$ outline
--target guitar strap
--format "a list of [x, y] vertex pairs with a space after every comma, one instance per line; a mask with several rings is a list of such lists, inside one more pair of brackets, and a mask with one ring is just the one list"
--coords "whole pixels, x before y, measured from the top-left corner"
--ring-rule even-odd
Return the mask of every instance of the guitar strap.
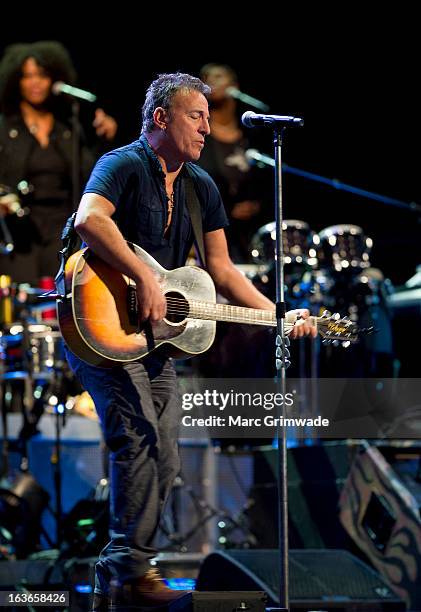
[[184, 180], [187, 204], [193, 229], [195, 246], [201, 267], [206, 268], [206, 261], [204, 245], [203, 231], [201, 209], [200, 202], [196, 190], [192, 173], [188, 166], [186, 166], [189, 176], [185, 176]]
[[[75, 252], [80, 246], [81, 241], [74, 228], [74, 226], [76, 215], [76, 210], [67, 220], [62, 232], [61, 237], [63, 248], [58, 252], [59, 260], [59, 269], [55, 277], [55, 292], [64, 300], [66, 295], [65, 286], [65, 267], [67, 260], [73, 252]], [[54, 290], [40, 297], [48, 298], [49, 293], [53, 292]]]

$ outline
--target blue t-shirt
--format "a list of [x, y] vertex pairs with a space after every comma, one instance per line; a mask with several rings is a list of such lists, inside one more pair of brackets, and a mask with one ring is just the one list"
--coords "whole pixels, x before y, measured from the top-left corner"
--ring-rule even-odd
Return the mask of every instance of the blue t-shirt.
[[157, 157], [149, 145], [145, 137], [141, 135], [140, 139], [128, 145], [110, 152], [101, 157], [94, 168], [83, 193], [96, 193], [111, 201], [116, 208], [113, 218], [125, 238], [143, 248], [167, 269], [173, 269], [184, 265], [194, 239], [191, 221], [186, 202], [184, 179], [188, 174], [187, 165], [193, 178], [201, 208], [203, 232], [210, 232], [227, 226], [228, 222], [220, 194], [213, 180], [203, 169], [192, 163], [185, 164], [174, 183], [174, 206], [170, 226], [164, 238], [164, 230], [167, 219], [167, 200], [165, 186], [165, 175]]

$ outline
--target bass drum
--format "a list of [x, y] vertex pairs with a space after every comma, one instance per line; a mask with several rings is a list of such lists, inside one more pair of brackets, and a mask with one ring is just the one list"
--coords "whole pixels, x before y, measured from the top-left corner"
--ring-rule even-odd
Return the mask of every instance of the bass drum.
[[314, 241], [317, 247], [317, 256], [319, 263], [319, 267], [324, 270], [329, 270], [336, 272], [352, 271], [358, 273], [363, 269], [370, 266], [369, 256], [373, 245], [372, 239], [366, 236], [362, 228], [355, 225], [343, 224], [326, 227], [314, 237]]

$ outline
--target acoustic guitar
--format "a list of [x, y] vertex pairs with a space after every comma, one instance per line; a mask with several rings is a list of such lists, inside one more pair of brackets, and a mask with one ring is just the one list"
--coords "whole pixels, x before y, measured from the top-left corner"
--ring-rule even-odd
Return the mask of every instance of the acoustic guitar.
[[[205, 352], [213, 344], [217, 321], [276, 327], [275, 312], [217, 303], [215, 286], [209, 274], [202, 269], [194, 266], [187, 266], [167, 271], [145, 251], [137, 245], [129, 243], [136, 255], [151, 268], [167, 301], [167, 315], [159, 324], [140, 324], [136, 287], [132, 280], [112, 268], [87, 248], [74, 253], [67, 261], [65, 271], [66, 296], [57, 302], [58, 319], [62, 335], [70, 350], [86, 362], [101, 367], [111, 367], [118, 364], [136, 361], [165, 346], [165, 351], [175, 357], [193, 356]], [[312, 323], [316, 325], [321, 338], [349, 343], [356, 342], [360, 331], [352, 321], [325, 312], [321, 317], [311, 317]], [[296, 322], [296, 317], [288, 317], [285, 322], [285, 333], [289, 335]]]

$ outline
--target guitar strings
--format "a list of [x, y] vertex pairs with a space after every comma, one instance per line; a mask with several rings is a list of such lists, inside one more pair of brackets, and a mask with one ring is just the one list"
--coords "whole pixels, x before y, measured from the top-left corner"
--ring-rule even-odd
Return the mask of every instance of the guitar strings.
[[205, 302], [193, 300], [189, 302], [186, 299], [166, 296], [167, 306], [167, 314], [171, 314], [194, 318], [196, 316], [208, 317], [212, 320], [219, 315], [227, 322], [254, 323], [271, 326], [274, 322], [270, 311], [255, 309], [249, 309], [245, 307], [209, 302]]
[[[227, 304], [194, 300], [189, 301], [184, 298], [166, 296], [167, 308], [167, 314], [194, 318], [199, 315], [214, 320], [219, 314], [225, 322], [253, 323], [271, 326], [275, 323], [274, 317], [275, 313], [261, 309], [253, 309], [245, 307]], [[342, 326], [340, 321], [335, 321], [321, 317], [312, 317], [320, 328], [327, 327], [329, 323], [333, 323], [336, 327], [341, 327], [339, 331], [342, 336], [345, 332], [349, 336], [356, 332], [351, 328]], [[295, 325], [285, 321], [285, 329], [289, 332]]]
[[225, 321], [253, 322], [271, 325], [274, 321], [271, 312], [257, 309], [248, 309], [244, 307], [231, 305], [195, 301], [189, 302], [183, 299], [169, 297], [167, 300], [167, 314], [191, 315], [194, 319], [194, 315], [208, 316], [211, 318], [221, 315]]

